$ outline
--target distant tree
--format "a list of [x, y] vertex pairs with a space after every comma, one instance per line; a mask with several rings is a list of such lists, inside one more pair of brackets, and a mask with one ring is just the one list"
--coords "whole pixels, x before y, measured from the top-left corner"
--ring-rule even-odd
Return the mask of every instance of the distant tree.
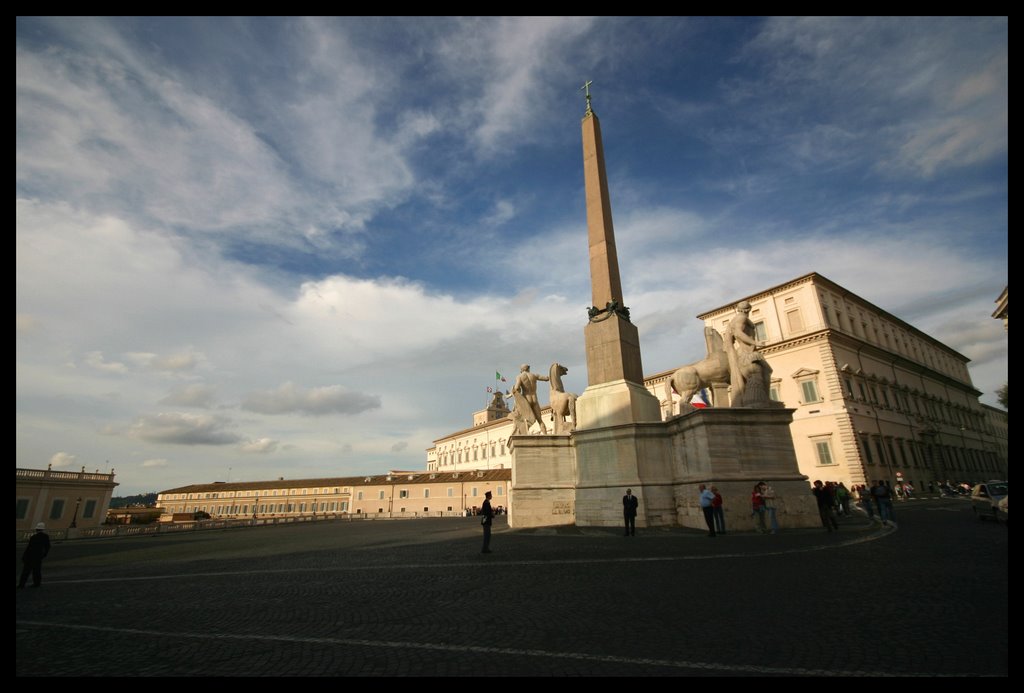
[[1008, 410], [1008, 384], [1004, 384], [997, 392], [998, 403], [999, 402], [1003, 408]]
[[155, 492], [121, 497], [112, 497], [110, 505], [111, 508], [139, 507], [150, 507], [155, 505], [158, 494]]

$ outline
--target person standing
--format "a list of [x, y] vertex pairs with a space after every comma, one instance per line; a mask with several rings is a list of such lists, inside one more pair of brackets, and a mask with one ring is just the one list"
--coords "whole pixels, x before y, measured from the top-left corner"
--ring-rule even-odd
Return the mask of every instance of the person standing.
[[764, 482], [758, 482], [754, 487], [751, 495], [752, 513], [755, 519], [756, 529], [761, 533], [767, 533], [766, 521], [765, 518], [766, 512], [763, 494]]
[[771, 534], [776, 534], [778, 530], [776, 495], [774, 489], [766, 482], [762, 482], [762, 496], [769, 526], [769, 530]]
[[638, 498], [631, 493], [631, 489], [627, 489], [626, 493], [623, 497], [622, 501], [623, 505], [623, 512], [625, 527], [625, 536], [635, 536], [635, 519], [637, 514], [638, 504]]
[[843, 482], [839, 482], [836, 486], [835, 489], [836, 500], [840, 514], [846, 516], [850, 516], [849, 501], [850, 495], [849, 491], [845, 486]]
[[482, 553], [491, 553], [489, 547], [491, 536], [491, 531], [494, 514], [491, 504], [492, 492], [486, 491], [485, 498], [480, 513], [482, 517], [481, 522], [483, 529], [483, 544]]
[[703, 483], [699, 487], [699, 504], [704, 516], [705, 521], [709, 531], [707, 536], [712, 538], [716, 536], [713, 514], [713, 508], [714, 494]]
[[30, 572], [33, 579], [33, 587], [38, 588], [41, 584], [41, 562], [47, 555], [50, 549], [50, 538], [45, 532], [45, 524], [41, 522], [36, 525], [34, 534], [30, 538], [22, 557], [23, 563], [23, 568], [17, 588], [25, 588]]
[[716, 486], [711, 486], [711, 491], [714, 495], [714, 499], [712, 503], [713, 517], [716, 534], [725, 534], [724, 510], [723, 503], [723, 499]]
[[816, 480], [812, 491], [815, 497], [820, 517], [823, 525], [829, 533], [839, 529], [833, 513], [833, 498], [829, 491], [825, 488], [820, 480]]

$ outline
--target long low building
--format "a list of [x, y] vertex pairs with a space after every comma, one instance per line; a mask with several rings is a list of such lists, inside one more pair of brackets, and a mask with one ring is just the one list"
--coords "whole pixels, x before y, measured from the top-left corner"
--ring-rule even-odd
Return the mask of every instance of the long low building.
[[270, 518], [321, 515], [354, 515], [370, 517], [456, 516], [475, 513], [482, 506], [486, 491], [492, 492], [492, 508], [506, 510], [510, 508], [511, 469], [501, 469], [442, 472], [420, 471], [392, 471], [384, 475], [245, 482], [218, 482], [185, 486], [158, 493], [157, 505], [163, 510], [161, 521], [170, 521], [175, 514], [206, 513], [217, 518]]
[[[965, 481], [1008, 477], [1007, 412], [979, 403], [980, 392], [973, 386], [967, 366], [969, 359], [902, 320], [818, 274], [811, 273], [698, 315], [706, 327], [721, 331], [735, 314], [735, 305], [744, 300], [751, 304], [750, 316], [764, 357], [772, 368], [771, 398], [794, 410], [791, 431], [801, 473], [812, 479], [832, 480], [850, 486], [882, 481], [911, 484], [919, 491], [948, 480]], [[502, 398], [497, 395], [488, 408], [473, 414], [473, 426], [439, 438], [427, 452], [427, 469], [439, 472], [512, 466], [506, 443], [514, 428]], [[665, 396], [665, 385], [675, 368], [645, 377], [645, 387], [661, 401], [663, 419], [680, 414], [679, 395]], [[728, 387], [708, 388], [712, 405], [728, 403]], [[543, 409], [543, 417], [550, 422], [550, 409]], [[701, 332], [692, 330], [695, 341]]]

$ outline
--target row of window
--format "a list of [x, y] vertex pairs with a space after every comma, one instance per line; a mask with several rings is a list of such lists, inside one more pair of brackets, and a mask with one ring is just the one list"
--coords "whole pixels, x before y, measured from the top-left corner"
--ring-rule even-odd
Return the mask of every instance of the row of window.
[[[68, 499], [58, 498], [52, 499], [49, 512], [47, 516], [49, 520], [59, 520], [63, 518], [67, 509], [70, 505]], [[88, 499], [83, 501], [79, 509], [81, 519], [85, 520], [92, 519], [95, 515], [98, 504], [98, 500]], [[27, 498], [17, 498], [16, 503], [17, 520], [25, 520], [29, 514], [31, 503], [31, 499]]]
[[872, 436], [862, 432], [859, 436], [864, 462], [869, 465], [880, 464], [906, 468], [913, 467], [921, 467], [931, 469], [935, 466], [941, 466], [948, 470], [966, 471], [995, 472], [999, 470], [998, 462], [993, 452], [969, 448], [959, 448], [954, 446], [926, 444], [900, 438]]
[[[268, 513], [317, 512], [317, 508], [322, 512], [348, 512], [349, 501], [331, 502], [325, 502], [318, 503], [266, 503], [258, 505], [257, 513]], [[190, 505], [184, 504], [179, 506], [169, 505], [166, 512], [192, 512], [199, 511], [215, 513], [219, 515], [228, 514], [241, 514], [245, 515], [249, 513], [250, 505]], [[406, 499], [412, 497], [409, 489], [398, 489], [398, 499]], [[479, 487], [473, 486], [470, 490], [470, 497], [477, 498], [483, 495]], [[501, 498], [504, 494], [504, 485], [497, 485], [494, 489], [495, 496]], [[364, 491], [357, 491], [355, 500], [359, 501], [368, 500], [369, 493], [364, 495]], [[377, 490], [376, 494], [377, 500], [383, 500], [387, 497], [385, 490]], [[446, 496], [450, 498], [455, 496], [455, 487], [448, 487]], [[422, 498], [430, 498], [430, 488], [424, 486]]]
[[299, 495], [324, 495], [344, 493], [349, 493], [349, 487], [325, 487], [308, 489], [307, 488], [297, 489], [245, 490], [217, 492], [168, 494], [166, 498], [170, 500], [215, 499], [224, 498], [249, 497]]
[[934, 348], [909, 335], [902, 330], [858, 309], [856, 319], [852, 307], [846, 306], [848, 312], [839, 309], [845, 306], [839, 297], [833, 295], [834, 305], [830, 311], [825, 293], [819, 293], [824, 319], [829, 327], [846, 332], [883, 347], [889, 351], [902, 354], [941, 372], [963, 379], [968, 377], [965, 364], [954, 359]]
[[848, 398], [883, 407], [916, 415], [925, 419], [960, 426], [966, 430], [985, 430], [985, 417], [978, 413], [967, 411], [928, 397], [921, 397], [903, 390], [865, 381], [844, 375], [843, 380], [845, 393]]
[[[438, 454], [438, 465], [453, 465], [464, 462], [468, 462], [488, 459], [488, 448], [485, 444], [468, 449], [450, 452], [442, 452]], [[507, 448], [503, 441], [490, 444], [490, 458], [507, 455]]]

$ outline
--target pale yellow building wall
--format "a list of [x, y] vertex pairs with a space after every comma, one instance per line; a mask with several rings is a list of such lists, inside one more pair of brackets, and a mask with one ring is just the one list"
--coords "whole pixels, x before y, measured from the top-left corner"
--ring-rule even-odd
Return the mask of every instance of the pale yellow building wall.
[[104, 522], [114, 489], [118, 485], [114, 481], [114, 473], [84, 472], [19, 468], [16, 471], [16, 530], [33, 529], [39, 522], [43, 522], [49, 530], [67, 529], [74, 522], [77, 528], [97, 527]]
[[350, 479], [336, 483], [305, 483], [301, 480], [282, 481], [278, 484], [259, 482], [260, 489], [239, 488], [247, 483], [204, 485], [198, 490], [187, 491], [167, 490], [158, 495], [158, 505], [165, 511], [160, 520], [170, 521], [175, 513], [206, 512], [217, 518], [290, 517], [320, 515], [374, 515], [403, 516], [459, 514], [482, 506], [485, 492], [492, 491], [492, 507], [510, 508], [509, 496], [511, 471], [507, 470], [496, 479], [494, 471], [448, 473], [408, 472], [382, 476], [369, 477], [370, 481]]

